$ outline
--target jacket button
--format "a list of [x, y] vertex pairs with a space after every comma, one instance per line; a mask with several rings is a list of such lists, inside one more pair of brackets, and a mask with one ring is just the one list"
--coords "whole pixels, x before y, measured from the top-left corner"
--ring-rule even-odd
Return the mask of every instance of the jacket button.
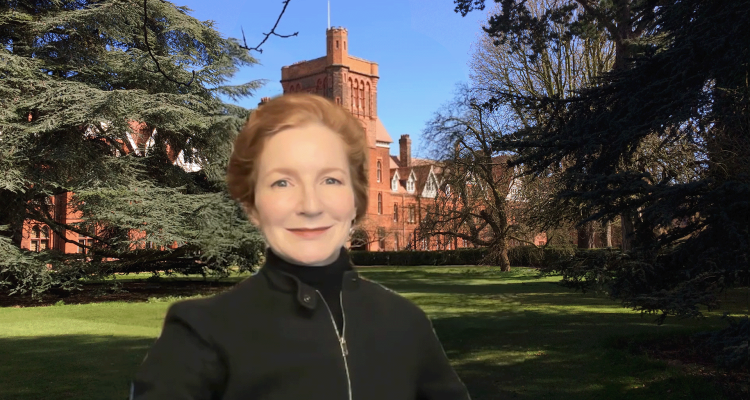
[[311, 299], [312, 298], [308, 295], [304, 295], [303, 300], [305, 303], [309, 303]]

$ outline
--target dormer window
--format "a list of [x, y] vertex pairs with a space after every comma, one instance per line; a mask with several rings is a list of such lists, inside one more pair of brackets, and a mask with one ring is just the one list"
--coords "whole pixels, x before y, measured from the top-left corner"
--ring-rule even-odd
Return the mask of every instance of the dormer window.
[[394, 176], [394, 177], [391, 184], [392, 191], [397, 191], [398, 189], [398, 181], [397, 177]]
[[407, 182], [407, 189], [409, 192], [413, 192], [415, 190], [414, 187], [414, 180], [410, 178]]

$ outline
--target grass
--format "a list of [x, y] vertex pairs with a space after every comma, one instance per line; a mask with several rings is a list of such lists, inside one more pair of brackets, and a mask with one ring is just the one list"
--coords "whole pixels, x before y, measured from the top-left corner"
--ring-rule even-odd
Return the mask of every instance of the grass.
[[[539, 278], [533, 270], [518, 268], [507, 274], [490, 268], [363, 268], [362, 273], [412, 299], [430, 315], [448, 355], [475, 400], [490, 399], [721, 399], [721, 392], [711, 381], [686, 374], [684, 368], [631, 353], [617, 344], [624, 339], [664, 337], [723, 327], [717, 312], [702, 320], [678, 321], [670, 318], [663, 326], [654, 325], [652, 317], [635, 313], [600, 295], [573, 292], [558, 285], [559, 277]], [[126, 399], [130, 380], [160, 331], [167, 306], [179, 298], [167, 298], [138, 303], [118, 302], [21, 308], [0, 308], [0, 400], [19, 400], [74, 399], [87, 400]], [[747, 312], [745, 292], [726, 295], [726, 306], [735, 312]]]

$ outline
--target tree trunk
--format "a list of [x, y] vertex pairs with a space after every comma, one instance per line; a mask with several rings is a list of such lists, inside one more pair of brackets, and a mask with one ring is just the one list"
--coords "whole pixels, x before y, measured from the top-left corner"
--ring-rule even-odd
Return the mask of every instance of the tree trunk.
[[585, 224], [577, 229], [578, 235], [578, 248], [586, 249], [590, 249], [595, 248], [595, 233], [594, 222], [590, 221]]
[[608, 220], [604, 225], [605, 237], [605, 244], [607, 248], [611, 248], [612, 246], [612, 226], [611, 221]]
[[622, 242], [621, 249], [624, 251], [628, 251], [632, 249], [632, 240], [634, 232], [633, 225], [633, 221], [629, 213], [626, 212], [621, 214], [622, 238]]
[[503, 239], [497, 243], [490, 246], [488, 250], [488, 254], [480, 262], [481, 265], [499, 266], [503, 272], [508, 272], [511, 270], [510, 265], [508, 254], [508, 248], [507, 244]]

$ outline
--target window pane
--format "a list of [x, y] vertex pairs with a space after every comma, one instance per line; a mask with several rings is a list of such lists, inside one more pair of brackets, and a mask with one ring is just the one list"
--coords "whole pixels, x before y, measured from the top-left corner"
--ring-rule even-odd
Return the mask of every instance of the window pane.
[[48, 240], [41, 240], [40, 243], [40, 249], [42, 250], [46, 250], [48, 247]]

